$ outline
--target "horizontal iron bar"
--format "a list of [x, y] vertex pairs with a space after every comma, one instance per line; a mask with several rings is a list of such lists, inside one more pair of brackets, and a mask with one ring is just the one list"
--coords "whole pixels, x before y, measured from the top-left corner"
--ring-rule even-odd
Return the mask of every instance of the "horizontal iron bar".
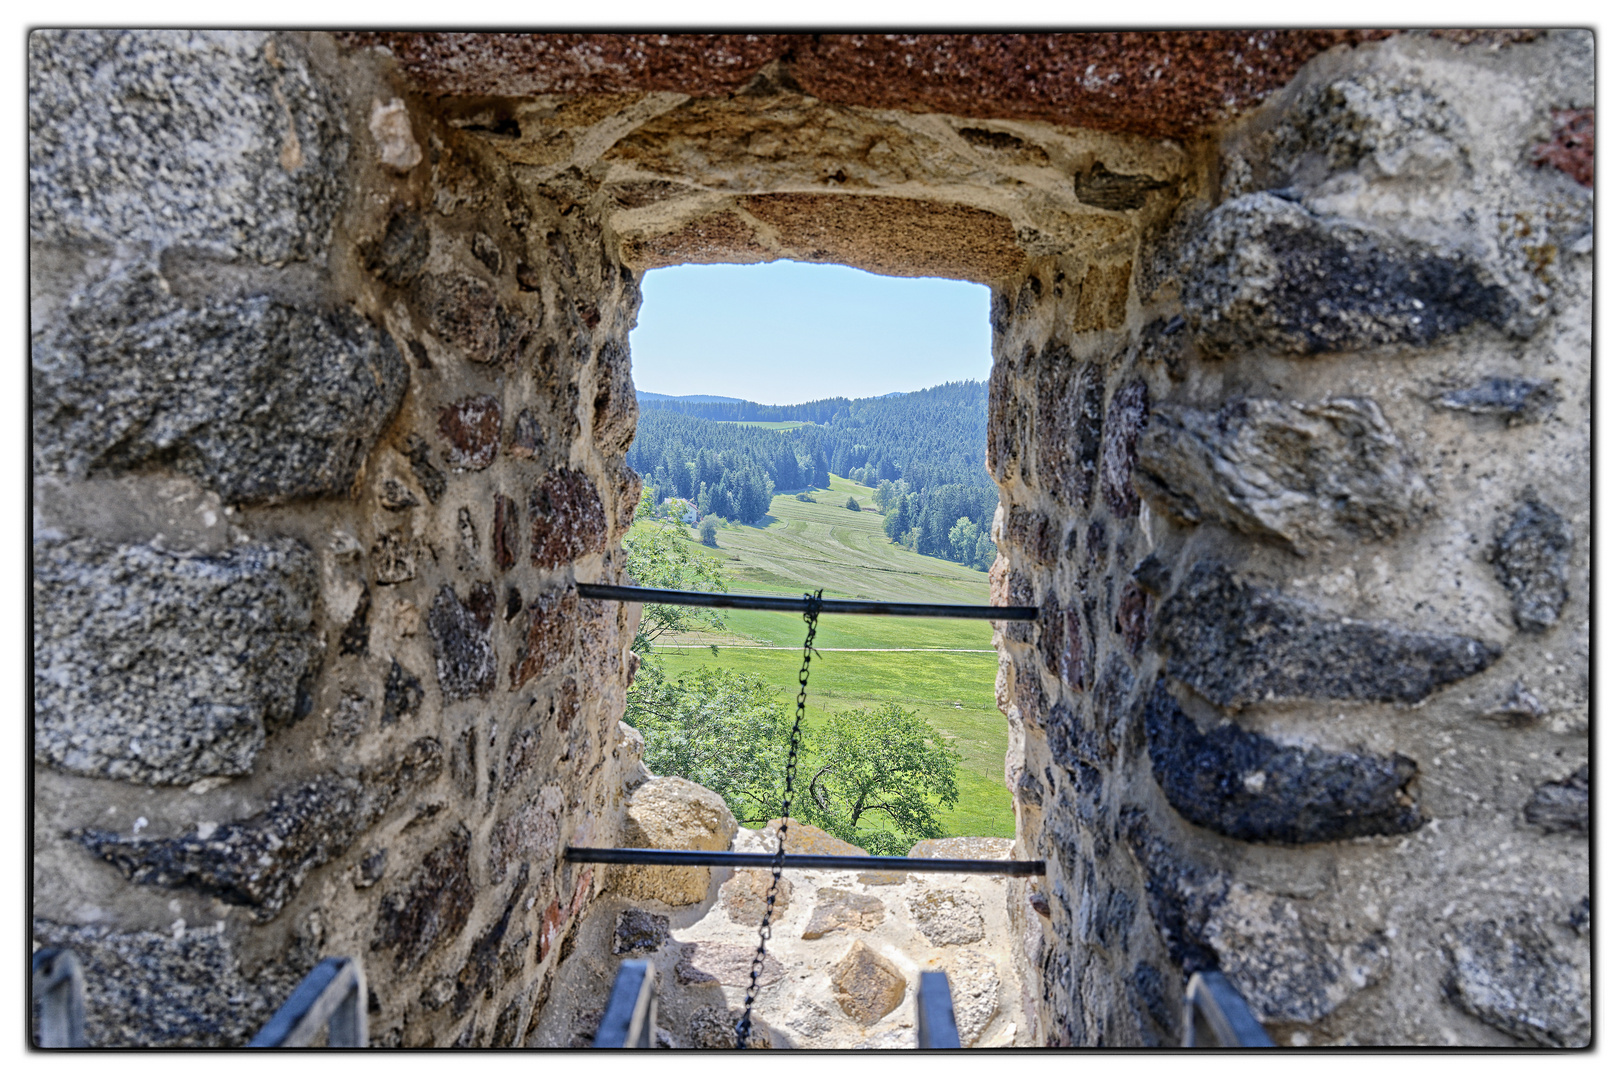
[[[807, 601], [802, 597], [730, 594], [628, 587], [588, 583], [577, 584], [579, 595], [590, 599], [683, 606], [781, 611], [800, 613], [806, 611]], [[1036, 607], [1001, 607], [940, 604], [926, 604], [824, 599], [819, 608], [821, 615], [870, 615], [916, 617], [979, 619], [993, 621], [1034, 621], [1039, 617]]]
[[[1046, 863], [1039, 861], [913, 858], [906, 857], [790, 854], [784, 856], [785, 869], [863, 870], [987, 874], [1014, 876], [1044, 876]], [[642, 865], [713, 866], [744, 868], [772, 868], [776, 857], [773, 853], [745, 853], [725, 851], [680, 851], [628, 848], [587, 848], [570, 846], [565, 848], [564, 861]]]

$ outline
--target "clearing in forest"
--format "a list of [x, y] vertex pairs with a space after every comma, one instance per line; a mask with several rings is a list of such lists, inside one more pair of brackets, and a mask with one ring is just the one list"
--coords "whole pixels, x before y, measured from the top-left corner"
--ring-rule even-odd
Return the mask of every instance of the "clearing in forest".
[[[808, 697], [808, 723], [818, 725], [832, 712], [893, 702], [918, 712], [953, 741], [965, 758], [959, 774], [960, 801], [940, 815], [949, 835], [1014, 836], [1014, 815], [1002, 777], [1008, 725], [993, 701], [997, 664], [989, 623], [964, 620], [831, 616], [820, 619], [816, 644], [827, 649], [910, 650], [877, 652], [826, 652], [813, 662]], [[834, 476], [829, 489], [802, 493], [816, 501], [800, 501], [794, 492], [774, 495], [768, 517], [752, 525], [728, 524], [719, 529], [715, 548], [691, 541], [697, 551], [721, 559], [732, 592], [794, 595], [822, 586], [825, 597], [986, 605], [990, 594], [986, 572], [904, 550], [885, 538], [871, 489]], [[793, 699], [805, 626], [798, 615], [729, 610], [727, 632], [684, 635], [657, 651], [671, 679], [705, 664], [753, 674], [783, 688], [786, 703]], [[853, 495], [864, 508], [861, 512], [846, 508]]]

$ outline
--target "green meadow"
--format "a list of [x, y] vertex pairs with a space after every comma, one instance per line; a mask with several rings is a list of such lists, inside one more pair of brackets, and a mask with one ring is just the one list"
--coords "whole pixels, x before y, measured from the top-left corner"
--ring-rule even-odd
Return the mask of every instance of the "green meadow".
[[[997, 665], [989, 623], [964, 620], [831, 616], [819, 620], [816, 642], [822, 653], [813, 662], [808, 689], [808, 724], [818, 726], [833, 712], [895, 701], [927, 718], [962, 754], [959, 804], [941, 815], [949, 835], [1013, 836], [1014, 817], [1002, 776], [1008, 728], [993, 699]], [[697, 551], [722, 560], [732, 592], [796, 595], [821, 587], [829, 598], [988, 604], [988, 578], [984, 572], [904, 550], [885, 539], [871, 489], [834, 477], [831, 489], [807, 492], [816, 502], [798, 501], [793, 493], [774, 495], [768, 517], [753, 525], [727, 525], [719, 530], [714, 548], [689, 539]], [[672, 678], [706, 664], [751, 673], [783, 688], [786, 703], [794, 699], [805, 627], [800, 616], [766, 612], [728, 611], [726, 632], [687, 635], [657, 650], [660, 662]], [[846, 508], [851, 495], [866, 509], [860, 512]]]

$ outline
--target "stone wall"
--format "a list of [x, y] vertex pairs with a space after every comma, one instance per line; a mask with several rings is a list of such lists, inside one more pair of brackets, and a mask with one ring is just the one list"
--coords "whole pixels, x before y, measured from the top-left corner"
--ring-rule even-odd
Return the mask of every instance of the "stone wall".
[[517, 1045], [544, 1013], [560, 952], [606, 882], [557, 860], [564, 843], [612, 843], [641, 770], [637, 737], [619, 725], [635, 610], [580, 600], [572, 582], [622, 580], [620, 544], [639, 486], [622, 461], [636, 422], [627, 340], [645, 268], [788, 257], [992, 285], [995, 359], [987, 463], [1002, 492], [993, 598], [1044, 606], [1042, 622], [998, 629], [1018, 856], [1046, 859], [1049, 878], [1008, 892], [1031, 1040], [1054, 1045], [1161, 1045], [1174, 1039], [1183, 973], [1221, 965], [1281, 1041], [1578, 1045], [1588, 1039], [1587, 681], [1593, 52], [1589, 34], [1535, 32], [841, 36], [95, 33], [30, 36], [30, 181], [35, 542], [35, 942], [72, 944], [87, 959], [94, 1043], [227, 1046], [245, 1039], [320, 954], [354, 954], [367, 965], [379, 1045]]
[[233, 1045], [246, 1041], [321, 954], [362, 957], [370, 977], [372, 1038], [378, 1045], [515, 1045], [545, 999], [558, 940], [600, 883], [558, 859], [563, 843], [598, 840], [636, 763], [621, 730], [630, 612], [577, 598], [574, 580], [617, 580], [638, 482], [622, 463], [636, 421], [626, 342], [638, 291], [596, 222], [534, 185], [519, 186], [478, 140], [402, 102], [402, 89], [369, 55], [345, 60], [321, 34], [37, 32], [29, 38], [34, 480], [35, 943], [72, 945], [86, 961], [93, 1045]]
[[1588, 686], [1591, 196], [1572, 171], [1540, 166], [1573, 111], [1593, 105], [1588, 34], [1551, 34], [1527, 43], [1458, 45], [1416, 35], [1315, 60], [1269, 104], [1195, 153], [1185, 201], [1120, 264], [1062, 255], [998, 298], [988, 462], [1003, 490], [994, 598], [1043, 605], [1039, 624], [1002, 628], [999, 697], [1010, 719], [1009, 781], [1019, 816], [1019, 854], [1048, 860], [1047, 882], [1011, 896], [1011, 916], [1025, 924], [1036, 1031], [1050, 1045], [1170, 1044], [1178, 1035], [1177, 995], [1189, 971], [1220, 966], [1280, 1043], [1582, 1046], [1589, 1040]]

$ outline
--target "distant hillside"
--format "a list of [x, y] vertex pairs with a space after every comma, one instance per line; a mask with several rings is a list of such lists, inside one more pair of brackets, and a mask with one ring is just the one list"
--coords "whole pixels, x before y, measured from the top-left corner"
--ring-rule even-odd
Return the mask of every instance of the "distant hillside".
[[743, 399], [711, 395], [691, 395], [673, 396], [637, 390], [637, 395], [639, 402], [682, 402], [699, 404], [722, 403], [743, 403]]
[[[643, 394], [637, 435], [626, 458], [660, 499], [675, 495], [694, 500], [702, 512], [748, 522], [756, 520], [773, 492], [826, 486], [829, 472], [877, 489], [876, 498], [885, 511], [886, 535], [912, 550], [974, 565], [991, 561], [989, 532], [998, 497], [985, 468], [987, 383], [961, 381], [918, 391], [865, 399], [831, 398], [797, 405], [769, 406], [751, 402], [696, 402]], [[806, 421], [808, 425], [780, 432], [740, 423], [780, 423]]]

